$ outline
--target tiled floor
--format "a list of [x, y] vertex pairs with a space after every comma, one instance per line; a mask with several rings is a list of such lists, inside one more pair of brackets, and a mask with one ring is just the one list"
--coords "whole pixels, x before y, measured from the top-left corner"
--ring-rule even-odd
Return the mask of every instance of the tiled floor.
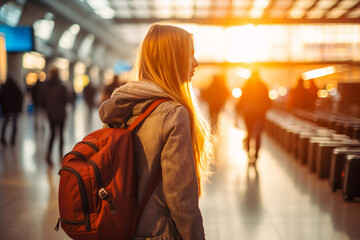
[[[244, 133], [241, 122], [235, 127], [230, 103], [225, 112], [220, 116], [219, 127], [217, 134], [217, 164], [210, 183], [206, 185], [206, 194], [200, 201], [207, 238], [211, 240], [226, 239], [271, 240], [360, 240], [360, 203], [344, 202], [340, 194], [331, 192], [326, 180], [320, 180], [305, 167], [295, 161], [264, 134], [260, 158], [256, 168], [248, 165], [247, 158], [241, 144]], [[59, 163], [50, 169], [46, 164], [44, 158], [48, 131], [33, 131], [33, 115], [23, 115], [20, 121], [18, 142], [15, 147], [0, 147], [0, 240], [11, 240], [24, 239], [28, 240], [49, 239], [69, 239], [62, 231], [57, 232], [53, 230], [58, 217], [57, 202], [57, 192]], [[102, 126], [94, 110], [92, 123], [81, 101], [79, 101], [75, 112], [70, 112], [66, 129], [66, 143], [65, 150], [67, 151], [88, 132]], [[58, 153], [55, 145], [53, 158], [57, 160]]]

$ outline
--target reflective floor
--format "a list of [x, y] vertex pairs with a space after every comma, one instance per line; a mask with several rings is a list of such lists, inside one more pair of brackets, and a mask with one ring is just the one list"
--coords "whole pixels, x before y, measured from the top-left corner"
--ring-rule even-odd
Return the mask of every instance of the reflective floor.
[[[206, 194], [200, 201], [207, 239], [288, 240], [350, 240], [360, 239], [360, 203], [343, 201], [341, 194], [331, 192], [327, 180], [320, 180], [308, 171], [306, 167], [295, 161], [264, 134], [257, 167], [249, 166], [247, 156], [242, 147], [242, 140], [245, 135], [242, 122], [238, 120], [236, 128], [230, 102], [219, 118], [219, 127], [216, 134], [217, 140], [217, 152], [215, 172], [206, 187]], [[25, 113], [19, 121], [18, 141], [15, 147], [0, 147], [0, 240], [21, 239], [35, 240], [42, 239], [68, 239], [65, 233], [53, 231], [58, 218], [57, 201], [58, 172], [60, 165], [57, 141], [54, 146], [53, 157], [55, 163], [53, 168], [48, 167], [44, 158], [49, 133], [46, 127], [34, 131], [34, 115]], [[92, 119], [80, 99], [74, 111], [69, 110], [69, 116], [66, 124], [65, 151], [67, 151], [88, 132], [101, 127], [96, 111], [92, 112]]]

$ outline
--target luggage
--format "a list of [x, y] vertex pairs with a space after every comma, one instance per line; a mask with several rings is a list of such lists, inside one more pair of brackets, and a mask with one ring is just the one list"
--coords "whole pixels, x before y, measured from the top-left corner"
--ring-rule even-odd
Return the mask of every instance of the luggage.
[[346, 158], [346, 162], [344, 174], [343, 187], [343, 196], [344, 200], [349, 201], [356, 197], [360, 197], [360, 155], [348, 155]]
[[334, 149], [331, 158], [331, 166], [330, 170], [329, 183], [332, 190], [332, 191], [336, 191], [337, 190], [342, 189], [342, 176], [344, 173], [344, 168], [347, 154], [348, 155], [360, 155], [360, 148], [339, 147]]
[[138, 191], [135, 162], [133, 155], [132, 130], [140, 123], [161, 103], [167, 99], [160, 99], [153, 102], [147, 110], [139, 115], [128, 129], [118, 128], [104, 128], [91, 133], [80, 142], [75, 145], [72, 151], [65, 155], [62, 166], [59, 172], [60, 176], [59, 191], [59, 209], [60, 217], [54, 230], [58, 230], [60, 224], [67, 235], [74, 239], [83, 240], [87, 239], [126, 240], [132, 238], [135, 233], [137, 222], [147, 202], [161, 179], [161, 169], [159, 168], [155, 178], [139, 204], [137, 196]]

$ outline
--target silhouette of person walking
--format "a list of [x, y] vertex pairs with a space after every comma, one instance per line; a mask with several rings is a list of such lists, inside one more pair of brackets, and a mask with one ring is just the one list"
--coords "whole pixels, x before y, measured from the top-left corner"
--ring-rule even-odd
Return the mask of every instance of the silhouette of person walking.
[[[248, 154], [252, 161], [250, 162], [255, 164], [259, 154], [259, 150], [261, 146], [261, 135], [262, 131], [265, 121], [266, 111], [271, 107], [271, 101], [268, 95], [268, 89], [265, 83], [261, 80], [258, 72], [254, 71], [251, 76], [246, 82], [242, 90], [242, 95], [236, 105], [236, 111], [240, 114], [242, 114], [246, 127], [247, 135], [244, 140], [244, 146], [248, 153]], [[252, 148], [253, 142], [255, 142], [255, 146], [254, 149]]]
[[60, 144], [59, 146], [60, 160], [63, 156], [63, 146], [64, 142], [63, 137], [64, 125], [66, 117], [66, 105], [69, 101], [69, 98], [67, 89], [62, 83], [59, 77], [59, 73], [57, 68], [52, 68], [49, 73], [49, 79], [44, 83], [42, 95], [42, 102], [47, 115], [50, 126], [50, 136], [46, 160], [49, 165], [52, 166], [52, 158], [51, 156], [53, 144], [55, 137], [57, 131], [59, 135]]
[[305, 83], [304, 79], [300, 77], [298, 81], [296, 86], [290, 90], [287, 105], [287, 110], [290, 111], [294, 109], [305, 109], [310, 110], [314, 108], [316, 99], [317, 99], [317, 93], [318, 89], [314, 81], [314, 79], [309, 79], [307, 83], [308, 83], [309, 87], [307, 88], [305, 87]]
[[212, 128], [215, 128], [217, 124], [218, 120], [218, 116], [220, 112], [223, 108], [230, 94], [230, 93], [225, 83], [225, 80], [223, 76], [215, 75], [212, 82], [211, 83], [207, 88], [203, 90], [201, 94], [201, 98], [207, 102], [209, 107], [209, 111], [211, 120], [211, 124]]
[[42, 129], [41, 129], [43, 125], [42, 124], [43, 120], [42, 118], [43, 114], [43, 110], [41, 104], [41, 98], [43, 82], [39, 79], [38, 78], [36, 82], [30, 89], [31, 97], [33, 102], [34, 110], [34, 126], [35, 130], [38, 130], [40, 127], [40, 130], [44, 130]]
[[1, 131], [1, 142], [4, 147], [7, 143], [5, 138], [6, 134], [6, 130], [9, 120], [12, 119], [11, 145], [13, 146], [15, 145], [17, 129], [17, 124], [18, 116], [22, 111], [24, 96], [22, 91], [20, 87], [16, 82], [15, 78], [9, 73], [6, 82], [1, 86], [0, 93], [0, 102], [2, 113], [4, 119]]
[[83, 93], [83, 97], [86, 104], [89, 110], [89, 111], [93, 111], [92, 110], [96, 105], [95, 101], [96, 89], [92, 83], [91, 80], [85, 88], [84, 87]]

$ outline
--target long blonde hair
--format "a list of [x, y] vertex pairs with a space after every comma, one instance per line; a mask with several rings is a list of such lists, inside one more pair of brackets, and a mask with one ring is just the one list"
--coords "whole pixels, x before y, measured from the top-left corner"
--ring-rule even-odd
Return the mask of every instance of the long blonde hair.
[[146, 80], [151, 81], [159, 86], [174, 99], [186, 107], [189, 113], [191, 124], [192, 142], [194, 153], [194, 158], [199, 186], [199, 196], [203, 191], [202, 185], [212, 171], [210, 169], [213, 156], [213, 147], [209, 125], [206, 120], [202, 115], [196, 98], [193, 92], [189, 77], [189, 62], [193, 41], [192, 35], [183, 29], [171, 25], [153, 24], [150, 28], [141, 45], [139, 48], [135, 69], [137, 80]]

